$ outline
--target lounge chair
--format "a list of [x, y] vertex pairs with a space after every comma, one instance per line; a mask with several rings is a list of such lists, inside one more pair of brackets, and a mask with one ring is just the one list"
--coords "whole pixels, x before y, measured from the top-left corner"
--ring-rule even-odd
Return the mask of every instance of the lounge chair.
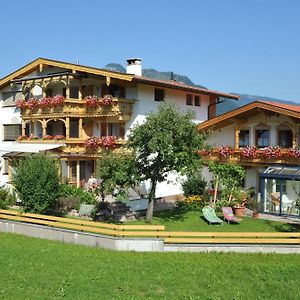
[[231, 207], [222, 207], [222, 211], [223, 211], [224, 218], [228, 223], [232, 222], [236, 222], [237, 223], [241, 221], [241, 219], [237, 218], [233, 213], [233, 211]]
[[214, 208], [208, 207], [204, 207], [202, 210], [204, 218], [208, 221], [210, 225], [213, 224], [222, 224], [223, 226], [223, 221], [218, 217], [216, 215]]

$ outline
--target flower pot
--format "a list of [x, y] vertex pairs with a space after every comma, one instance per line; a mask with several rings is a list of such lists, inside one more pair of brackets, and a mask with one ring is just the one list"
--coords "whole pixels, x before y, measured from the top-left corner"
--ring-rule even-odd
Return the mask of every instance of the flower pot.
[[259, 216], [259, 212], [257, 211], [253, 211], [253, 218], [258, 218]]
[[244, 216], [245, 207], [233, 207], [235, 215], [238, 216], [242, 217], [243, 216]]

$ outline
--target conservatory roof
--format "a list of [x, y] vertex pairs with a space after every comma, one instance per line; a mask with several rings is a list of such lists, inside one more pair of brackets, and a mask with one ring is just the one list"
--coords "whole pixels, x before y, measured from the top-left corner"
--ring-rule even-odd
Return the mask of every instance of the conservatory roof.
[[300, 179], [300, 167], [284, 167], [274, 166], [270, 166], [262, 173], [260, 174], [266, 177], [273, 177], [274, 175], [274, 178], [287, 177], [292, 177], [292, 179]]

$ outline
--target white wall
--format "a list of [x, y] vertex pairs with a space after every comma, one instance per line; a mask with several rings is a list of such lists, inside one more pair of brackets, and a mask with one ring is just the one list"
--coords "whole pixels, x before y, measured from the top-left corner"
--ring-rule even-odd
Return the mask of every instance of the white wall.
[[234, 125], [230, 125], [214, 131], [210, 134], [208, 140], [208, 144], [214, 147], [218, 147], [223, 145], [227, 145], [234, 146]]
[[[152, 112], [156, 112], [162, 102], [154, 101], [154, 87], [149, 85], [139, 84], [138, 83], [137, 88], [127, 88], [126, 93], [127, 98], [132, 98], [137, 100], [133, 106], [132, 117], [130, 121], [126, 123], [126, 135], [130, 134], [129, 133], [129, 129], [135, 126], [144, 122], [148, 113]], [[191, 94], [191, 93], [179, 91], [180, 90], [165, 89], [165, 101], [174, 101], [178, 105], [182, 112], [190, 110], [194, 111], [196, 116], [195, 121], [199, 123], [207, 120], [209, 100], [209, 96], [205, 95], [201, 95], [201, 106], [190, 106], [186, 105], [186, 94]]]

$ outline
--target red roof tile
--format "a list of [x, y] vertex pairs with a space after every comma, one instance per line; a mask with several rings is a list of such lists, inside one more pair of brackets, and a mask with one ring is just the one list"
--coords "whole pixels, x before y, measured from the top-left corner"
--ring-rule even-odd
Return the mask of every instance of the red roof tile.
[[211, 90], [194, 86], [188, 85], [182, 82], [180, 82], [173, 80], [162, 80], [154, 79], [142, 76], [139, 76], [135, 75], [134, 78], [135, 81], [143, 83], [148, 84], [173, 88], [181, 89], [196, 93], [201, 93], [224, 97], [233, 99], [238, 100], [239, 96], [234, 94], [219, 92], [220, 91]]

